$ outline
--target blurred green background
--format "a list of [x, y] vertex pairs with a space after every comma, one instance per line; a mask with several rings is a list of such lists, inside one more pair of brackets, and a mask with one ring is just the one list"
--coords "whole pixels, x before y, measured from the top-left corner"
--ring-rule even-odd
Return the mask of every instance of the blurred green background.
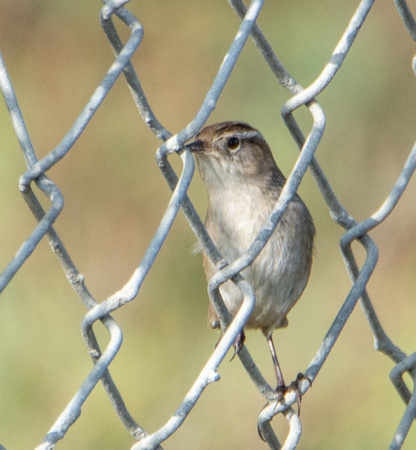
[[[121, 76], [70, 153], [47, 173], [64, 194], [65, 206], [55, 227], [93, 296], [100, 302], [124, 286], [141, 260], [169, 201], [170, 191], [153, 159], [159, 142], [142, 121]], [[338, 75], [318, 99], [327, 114], [327, 128], [316, 155], [340, 201], [357, 220], [362, 221], [380, 207], [398, 176], [415, 139], [416, 79], [410, 67], [415, 48], [392, 2], [376, 3]], [[80, 323], [87, 312], [70, 287], [45, 239], [9, 284], [2, 295], [0, 338], [0, 443], [8, 449], [32, 448], [41, 441], [93, 367], [80, 334]], [[213, 350], [219, 335], [206, 327], [207, 293], [199, 255], [190, 254], [195, 238], [181, 212], [137, 298], [113, 315], [124, 331], [124, 343], [110, 369], [132, 415], [146, 431], [155, 431], [174, 413]], [[99, 22], [100, 1], [2, 0], [0, 7], [0, 39], [3, 55], [39, 159], [51, 151], [67, 132], [114, 59]], [[132, 61], [156, 116], [173, 134], [183, 129], [195, 116], [238, 29], [239, 20], [226, 1], [194, 2], [185, 8], [176, 1], [132, 2], [127, 6], [144, 25], [144, 38]], [[386, 449], [406, 408], [387, 377], [394, 363], [373, 349], [373, 338], [358, 306], [302, 405], [303, 433], [299, 449]], [[290, 315], [290, 327], [274, 333], [278, 354], [287, 382], [306, 369], [351, 287], [337, 246], [343, 231], [333, 223], [310, 173], [306, 175], [299, 191], [312, 212], [317, 228], [315, 263], [308, 289]], [[392, 215], [371, 234], [380, 249], [379, 263], [367, 289], [382, 323], [392, 340], [407, 354], [415, 352], [415, 259], [416, 180], [412, 181]], [[323, 69], [359, 2], [294, 1], [267, 2], [258, 18], [259, 25], [287, 70], [304, 86], [311, 84]], [[234, 449], [267, 447], [258, 439], [255, 420], [264, 403], [237, 359], [220, 365], [221, 382], [209, 386], [183, 426], [165, 444], [166, 448]], [[280, 108], [291, 96], [279, 85], [253, 43], [249, 39], [209, 122], [240, 119], [248, 122], [265, 134], [284, 173], [289, 173], [299, 153], [280, 117]], [[4, 268], [34, 228], [35, 221], [18, 191], [18, 179], [26, 168], [4, 103], [0, 108], [0, 205], [0, 269]], [[129, 448], [134, 443], [115, 415], [100, 384], [84, 404], [81, 417], [58, 445], [62, 449], [102, 449]], [[271, 384], [275, 382], [267, 344], [261, 333], [248, 332], [246, 346]], [[204, 187], [196, 173], [189, 195], [203, 217], [207, 206]], [[303, 110], [295, 114], [305, 133], [309, 132], [312, 118]], [[281, 438], [288, 428], [280, 416], [272, 424]], [[416, 427], [412, 428], [403, 448], [416, 448]], [[94, 328], [104, 349], [109, 336], [100, 324]], [[178, 171], [182, 165], [175, 154], [170, 161]], [[126, 40], [130, 33], [116, 21], [120, 33]], [[358, 261], [363, 262], [364, 251], [355, 244]]]

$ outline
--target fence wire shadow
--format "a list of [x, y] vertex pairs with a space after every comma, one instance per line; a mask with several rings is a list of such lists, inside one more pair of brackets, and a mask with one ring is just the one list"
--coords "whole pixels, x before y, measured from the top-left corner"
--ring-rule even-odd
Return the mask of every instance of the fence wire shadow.
[[[2, 292], [45, 235], [72, 288], [88, 310], [82, 322], [82, 335], [93, 363], [92, 369], [37, 449], [52, 449], [80, 416], [82, 406], [98, 382], [102, 382], [108, 398], [121, 422], [137, 442], [131, 449], [156, 449], [182, 425], [208, 385], [219, 379], [218, 368], [246, 322], [254, 299], [251, 287], [238, 273], [254, 260], [266, 243], [268, 234], [261, 233], [245, 255], [235, 261], [225, 261], [213, 244], [187, 194], [194, 172], [194, 161], [189, 151], [180, 151], [185, 143], [196, 135], [209, 118], [249, 37], [253, 40], [278, 82], [293, 95], [282, 108], [282, 117], [301, 153], [270, 218], [267, 231], [272, 233], [284, 209], [284, 200], [294, 195], [306, 171], [310, 169], [333, 220], [345, 230], [340, 242], [343, 259], [352, 283], [351, 289], [310, 364], [303, 372], [307, 376], [298, 386], [303, 396], [318, 375], [355, 306], [359, 302], [373, 334], [376, 348], [387, 356], [396, 364], [390, 375], [391, 381], [407, 406], [390, 445], [391, 450], [401, 447], [416, 416], [416, 393], [403, 380], [403, 374], [409, 373], [414, 383], [416, 375], [416, 353], [408, 356], [391, 341], [381, 326], [366, 289], [378, 258], [378, 249], [368, 232], [381, 224], [396, 206], [407, 186], [416, 166], [416, 145], [412, 148], [399, 176], [382, 205], [372, 216], [358, 223], [341, 204], [314, 156], [323, 134], [326, 120], [325, 114], [317, 99], [341, 68], [374, 3], [370, 0], [361, 1], [322, 72], [310, 86], [304, 88], [285, 69], [255, 22], [265, 0], [253, 0], [247, 8], [240, 0], [229, 0], [241, 23], [214, 81], [194, 119], [180, 132], [173, 135], [161, 124], [152, 111], [130, 59], [142, 41], [144, 27], [124, 6], [129, 0], [105, 1], [100, 14], [101, 24], [115, 55], [114, 62], [68, 132], [54, 149], [40, 160], [36, 155], [2, 56], [0, 60], [0, 86], [28, 169], [19, 179], [19, 190], [38, 224], [0, 275], [0, 292]], [[45, 173], [66, 156], [122, 73], [142, 118], [152, 132], [163, 142], [156, 152], [157, 164], [173, 193], [159, 226], [142, 260], [126, 285], [100, 304], [94, 299], [53, 226], [63, 207], [63, 197], [59, 189]], [[211, 300], [224, 309], [218, 289], [221, 284], [232, 278], [244, 296], [243, 306], [234, 321], [225, 315], [221, 325], [226, 332], [177, 410], [164, 426], [153, 432], [145, 431], [131, 416], [108, 369], [120, 349], [123, 331], [110, 314], [136, 297], [160, 250], [180, 208], [203, 249], [221, 270], [210, 283]], [[278, 404], [276, 391], [267, 382], [244, 346], [238, 356], [255, 386], [268, 403], [258, 418], [258, 427], [270, 448], [281, 448], [280, 443], [269, 423], [280, 412], [290, 424], [283, 448], [295, 448], [300, 439], [301, 423], [298, 415], [291, 406], [296, 402], [295, 392], [288, 392]], [[405, 0], [394, 0], [397, 10], [411, 38], [416, 42], [416, 22]], [[306, 107], [314, 122], [310, 130], [302, 130], [292, 114], [302, 106]], [[92, 326], [99, 320], [109, 332], [110, 342], [102, 352]], [[355, 241], [360, 243], [367, 256], [360, 270], [352, 246]], [[114, 19], [131, 30], [129, 39], [124, 45], [113, 23]], [[33, 182], [50, 202], [46, 212], [32, 189]], [[176, 152], [182, 161], [182, 172], [178, 175], [168, 160]], [[416, 75], [416, 58], [412, 67]]]

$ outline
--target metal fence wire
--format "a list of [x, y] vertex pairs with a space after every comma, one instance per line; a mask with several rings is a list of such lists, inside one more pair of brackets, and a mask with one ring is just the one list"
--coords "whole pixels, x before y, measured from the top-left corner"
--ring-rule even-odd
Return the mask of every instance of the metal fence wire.
[[[146, 430], [139, 425], [128, 410], [109, 368], [120, 349], [122, 341], [122, 329], [111, 314], [136, 298], [181, 208], [202, 248], [216, 264], [221, 264], [222, 257], [213, 244], [188, 196], [188, 191], [194, 172], [194, 160], [189, 151], [178, 151], [198, 133], [210, 117], [237, 61], [247, 41], [251, 38], [280, 85], [292, 95], [282, 108], [283, 120], [301, 153], [284, 187], [286, 196], [292, 197], [309, 167], [334, 222], [344, 230], [340, 242], [342, 255], [352, 286], [309, 366], [302, 371], [311, 382], [319, 384], [319, 374], [358, 301], [375, 339], [375, 348], [391, 359], [395, 365], [390, 374], [390, 379], [406, 406], [402, 417], [389, 417], [398, 424], [390, 445], [391, 450], [401, 448], [416, 416], [416, 353], [408, 355], [392, 342], [383, 329], [366, 289], [378, 260], [378, 248], [368, 233], [381, 224], [396, 206], [407, 187], [416, 166], [416, 143], [412, 148], [399, 176], [384, 201], [374, 214], [362, 221], [355, 220], [339, 200], [314, 156], [322, 138], [326, 122], [325, 113], [317, 98], [329, 85], [343, 65], [347, 65], [346, 58], [368, 17], [375, 0], [363, 0], [359, 4], [327, 63], [313, 83], [304, 89], [284, 68], [256, 21], [265, 0], [253, 0], [247, 8], [240, 0], [228, 0], [241, 21], [233, 41], [201, 106], [190, 123], [177, 134], [172, 135], [155, 116], [130, 59], [143, 41], [143, 25], [125, 6], [129, 0], [106, 1], [100, 12], [101, 25], [115, 55], [115, 60], [68, 132], [54, 149], [40, 159], [35, 152], [4, 61], [1, 56], [0, 85], [27, 167], [19, 180], [19, 190], [38, 223], [0, 274], [0, 293], [5, 289], [32, 254], [42, 239], [46, 237], [70, 285], [88, 311], [82, 321], [82, 336], [94, 366], [66, 406], [54, 406], [64, 408], [37, 448], [52, 449], [61, 439], [72, 440], [67, 434], [71, 427], [76, 427], [82, 408], [100, 380], [117, 417], [136, 442], [131, 449], [156, 449], [186, 422], [191, 411], [210, 384], [219, 380], [218, 368], [247, 320], [253, 300], [250, 289], [242, 278], [238, 286], [244, 294], [243, 306], [234, 320], [221, 325], [227, 330], [190, 388], [183, 401], [167, 422], [156, 430]], [[97, 111], [118, 78], [122, 73], [143, 121], [162, 143], [156, 153], [157, 164], [172, 192], [166, 211], [140, 263], [125, 286], [102, 302], [98, 302], [87, 288], [85, 281], [53, 226], [63, 209], [64, 199], [59, 187], [45, 174], [64, 160]], [[270, 448], [281, 448], [279, 440], [284, 441], [283, 448], [295, 448], [299, 442], [302, 429], [294, 392], [288, 392], [282, 401], [276, 403], [276, 392], [267, 382], [244, 345], [238, 356], [253, 383], [269, 404], [259, 413], [257, 426]], [[210, 284], [210, 290], [216, 294], [220, 285], [251, 264], [265, 244], [267, 236], [260, 234], [245, 255], [235, 261], [223, 262], [219, 273]], [[394, 0], [395, 7], [411, 39], [416, 42], [416, 22], [405, 0]], [[301, 105], [306, 108], [312, 119], [312, 129], [302, 129], [293, 114]], [[284, 416], [289, 425], [286, 437], [276, 435], [270, 421], [280, 413]], [[102, 351], [93, 327], [98, 320], [103, 324], [109, 335], [109, 341]], [[120, 28], [128, 27], [130, 36], [124, 44], [113, 22]], [[311, 384], [305, 379], [299, 383], [300, 393], [306, 398]], [[365, 252], [363, 265], [356, 263], [358, 247], [353, 242], [358, 242]], [[170, 158], [181, 158], [181, 174], [175, 173]], [[373, 411], [373, 416], [389, 415], [389, 408]], [[273, 211], [279, 213], [285, 209], [280, 199]], [[49, 201], [45, 209], [41, 202], [42, 193]], [[278, 213], [271, 217], [273, 227], [277, 226]], [[214, 294], [210, 301], [221, 302], [221, 298]], [[412, 66], [416, 76], [416, 57]], [[168, 81], [174, 90], [175, 79]], [[194, 446], [202, 448], [205, 443], [199, 442]], [[404, 381], [404, 374], [410, 375], [408, 382]], [[163, 404], [158, 404], [159, 410], [164, 410]], [[222, 442], [222, 449], [230, 444]], [[5, 55], [6, 61], [14, 55]], [[414, 387], [409, 388], [411, 378]], [[231, 442], [233, 430], [228, 436]]]

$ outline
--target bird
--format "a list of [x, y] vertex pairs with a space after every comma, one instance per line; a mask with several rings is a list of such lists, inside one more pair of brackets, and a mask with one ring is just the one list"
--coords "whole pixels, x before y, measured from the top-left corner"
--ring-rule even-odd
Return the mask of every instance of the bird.
[[[221, 255], [230, 263], [244, 254], [263, 228], [278, 200], [286, 179], [274, 160], [271, 149], [260, 132], [245, 122], [237, 121], [228, 121], [206, 126], [195, 137], [194, 141], [186, 146], [195, 157], [201, 178], [205, 183], [208, 199], [205, 228]], [[277, 357], [272, 335], [274, 330], [288, 325], [287, 315], [302, 294], [308, 282], [312, 265], [315, 230], [314, 222], [308, 209], [297, 193], [295, 193], [266, 245], [251, 265], [241, 271], [242, 276], [252, 285], [255, 295], [254, 308], [246, 323], [245, 328], [260, 329], [266, 337], [271, 354], [277, 381], [277, 391], [282, 395], [286, 388], [282, 372]], [[232, 316], [236, 315], [243, 301], [243, 293], [229, 280], [219, 287], [226, 308]], [[219, 271], [207, 254], [203, 252], [203, 266], [207, 281]], [[208, 323], [213, 328], [220, 328], [220, 323], [211, 302], [208, 309]]]

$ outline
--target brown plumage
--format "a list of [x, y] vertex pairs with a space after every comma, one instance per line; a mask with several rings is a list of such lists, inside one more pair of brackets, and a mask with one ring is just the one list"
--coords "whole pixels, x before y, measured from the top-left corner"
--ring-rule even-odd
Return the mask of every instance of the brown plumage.
[[[244, 122], [223, 122], [206, 127], [196, 137], [195, 142], [187, 146], [194, 152], [201, 176], [206, 185], [209, 201], [205, 225], [209, 234], [219, 251], [228, 262], [234, 261], [246, 251], [260, 232], [276, 203], [286, 179], [274, 161], [270, 148], [260, 133]], [[259, 328], [268, 339], [280, 388], [285, 384], [275, 355], [272, 334], [273, 330], [287, 325], [287, 314], [295, 304], [306, 287], [311, 269], [315, 228], [309, 211], [299, 196], [295, 194], [288, 206], [270, 239], [258, 257], [242, 274], [252, 286], [256, 296], [255, 307], [246, 324], [246, 328]], [[226, 306], [233, 316], [238, 312], [244, 296], [232, 282], [228, 281], [219, 288]], [[204, 253], [203, 266], [207, 279], [211, 278], [218, 270]], [[211, 303], [207, 314], [210, 327], [217, 328], [220, 324]]]

